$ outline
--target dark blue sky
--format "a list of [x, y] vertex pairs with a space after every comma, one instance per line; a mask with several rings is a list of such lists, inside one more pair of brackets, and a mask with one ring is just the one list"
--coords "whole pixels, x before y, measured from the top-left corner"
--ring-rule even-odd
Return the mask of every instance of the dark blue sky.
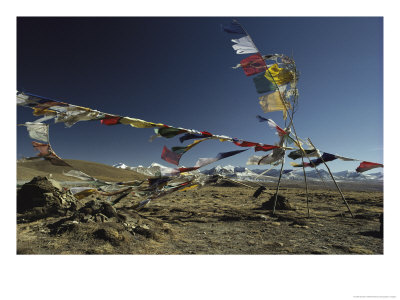
[[[249, 55], [238, 55], [234, 53], [230, 39], [235, 37], [221, 31], [220, 24], [229, 22], [232, 18], [92, 18], [17, 18], [17, 89], [23, 91], [110, 113], [199, 130], [270, 144], [279, 140], [273, 131], [254, 118], [258, 113], [284, 126], [281, 112], [263, 113], [258, 102], [258, 96], [251, 78], [245, 76], [242, 70], [230, 68]], [[298, 135], [303, 138], [310, 137], [316, 146], [322, 151], [383, 164], [383, 19], [366, 17], [326, 18], [237, 17], [238, 21], [247, 29], [262, 54], [281, 53], [294, 56], [300, 75], [299, 85], [299, 108], [295, 116], [295, 125]], [[152, 129], [137, 129], [126, 125], [104, 126], [99, 121], [78, 123], [68, 129], [63, 124], [50, 122], [50, 141], [56, 153], [63, 158], [87, 160], [111, 164], [123, 162], [129, 165], [148, 165], [153, 162], [170, 165], [160, 158], [163, 145], [170, 147], [180, 144], [178, 138], [168, 139], [159, 138], [151, 143], [147, 140], [154, 134]], [[208, 141], [195, 147], [182, 157], [181, 165], [192, 166], [199, 157], [212, 157], [221, 152], [241, 149], [230, 143]], [[17, 157], [36, 155], [25, 128], [17, 127]], [[215, 164], [244, 165], [254, 151], [250, 150]], [[30, 108], [17, 107], [17, 123], [35, 120]], [[337, 161], [329, 163], [333, 171], [356, 168], [359, 163]]]

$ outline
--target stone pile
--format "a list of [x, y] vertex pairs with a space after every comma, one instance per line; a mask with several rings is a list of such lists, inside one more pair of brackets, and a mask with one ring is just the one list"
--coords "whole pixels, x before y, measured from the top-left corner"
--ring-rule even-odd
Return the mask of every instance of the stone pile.
[[71, 192], [63, 188], [60, 183], [46, 176], [36, 176], [29, 182], [23, 185], [17, 193], [17, 213], [22, 214], [29, 219], [38, 219], [50, 216], [64, 215], [69, 211], [74, 211], [78, 208], [79, 204], [78, 200], [73, 196]]

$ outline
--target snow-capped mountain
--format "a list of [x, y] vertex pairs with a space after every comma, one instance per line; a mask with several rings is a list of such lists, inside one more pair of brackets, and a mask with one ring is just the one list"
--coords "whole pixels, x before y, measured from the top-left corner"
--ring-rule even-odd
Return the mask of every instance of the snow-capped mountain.
[[[225, 166], [218, 165], [212, 168], [200, 171], [202, 174], [209, 175], [220, 175], [237, 180], [250, 181], [275, 181], [279, 176], [280, 171], [279, 168], [270, 170], [264, 174], [261, 174], [268, 169], [255, 169], [251, 170], [245, 167], [241, 167], [229, 165]], [[347, 170], [333, 173], [334, 178], [338, 181], [383, 181], [383, 172], [372, 173], [370, 174], [358, 173], [355, 171]], [[159, 176], [161, 171], [167, 173], [174, 168], [164, 166], [157, 163], [153, 163], [147, 167], [140, 165], [136, 167], [130, 167], [123, 163], [112, 165], [117, 168], [129, 169], [148, 176]], [[330, 175], [326, 170], [320, 169], [312, 169], [306, 171], [307, 180], [320, 180], [321, 176], [325, 180], [330, 180]], [[304, 179], [303, 169], [290, 169], [288, 170], [283, 170], [282, 179], [295, 181]]]
[[114, 164], [113, 167], [124, 169], [128, 169], [132, 168], [128, 166], [123, 163], [116, 163], [118, 164]]
[[[209, 175], [222, 175], [239, 180], [262, 181], [274, 180], [279, 177], [280, 169], [272, 169], [262, 175], [261, 174], [267, 170], [257, 169], [251, 170], [244, 167], [236, 167], [229, 165], [224, 167], [219, 165], [211, 169], [201, 171], [201, 173]], [[348, 170], [346, 171], [337, 172], [332, 174], [337, 181], [361, 181], [366, 180], [383, 181], [383, 172], [368, 174], [359, 173]], [[317, 170], [314, 169], [306, 171], [307, 179], [312, 180], [329, 180], [330, 178], [328, 171], [321, 169]], [[282, 179], [297, 181], [298, 180], [304, 180], [304, 174], [302, 169], [298, 170], [283, 170]]]

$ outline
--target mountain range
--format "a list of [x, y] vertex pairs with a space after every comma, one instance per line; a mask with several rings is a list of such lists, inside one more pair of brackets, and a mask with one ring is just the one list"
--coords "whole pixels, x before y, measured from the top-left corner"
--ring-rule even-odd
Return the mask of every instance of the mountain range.
[[[207, 175], [222, 175], [236, 180], [251, 181], [275, 181], [279, 176], [280, 170], [276, 169], [273, 169], [263, 174], [267, 169], [255, 169], [251, 170], [245, 167], [234, 166], [230, 165], [225, 166], [217, 165], [217, 166], [207, 170], [197, 171]], [[383, 181], [383, 172], [372, 173], [370, 174], [358, 173], [354, 171], [347, 170], [333, 173], [332, 174], [337, 181]], [[135, 167], [131, 167], [123, 163], [114, 164], [113, 167], [130, 170], [149, 176], [154, 176], [158, 174], [162, 168], [168, 168], [158, 163], [152, 163], [148, 168], [141, 165]], [[283, 170], [282, 179], [295, 181], [299, 180], [303, 180], [303, 169], [291, 169], [289, 170]], [[308, 180], [320, 180], [321, 176], [324, 180], [330, 178], [328, 171], [320, 169], [312, 169], [305, 172]]]

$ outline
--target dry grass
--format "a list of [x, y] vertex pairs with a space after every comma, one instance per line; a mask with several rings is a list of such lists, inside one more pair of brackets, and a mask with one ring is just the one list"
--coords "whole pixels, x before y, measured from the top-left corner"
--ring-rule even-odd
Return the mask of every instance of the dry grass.
[[51, 174], [54, 179], [61, 181], [79, 181], [79, 179], [63, 175], [63, 172], [67, 172], [71, 170], [78, 170], [101, 180], [118, 182], [119, 181], [140, 180], [147, 177], [134, 171], [115, 168], [111, 166], [99, 163], [76, 160], [65, 159], [66, 162], [73, 167], [59, 166], [52, 165], [48, 160], [38, 160], [18, 162], [17, 165], [17, 180], [30, 180], [35, 176], [44, 176]]

